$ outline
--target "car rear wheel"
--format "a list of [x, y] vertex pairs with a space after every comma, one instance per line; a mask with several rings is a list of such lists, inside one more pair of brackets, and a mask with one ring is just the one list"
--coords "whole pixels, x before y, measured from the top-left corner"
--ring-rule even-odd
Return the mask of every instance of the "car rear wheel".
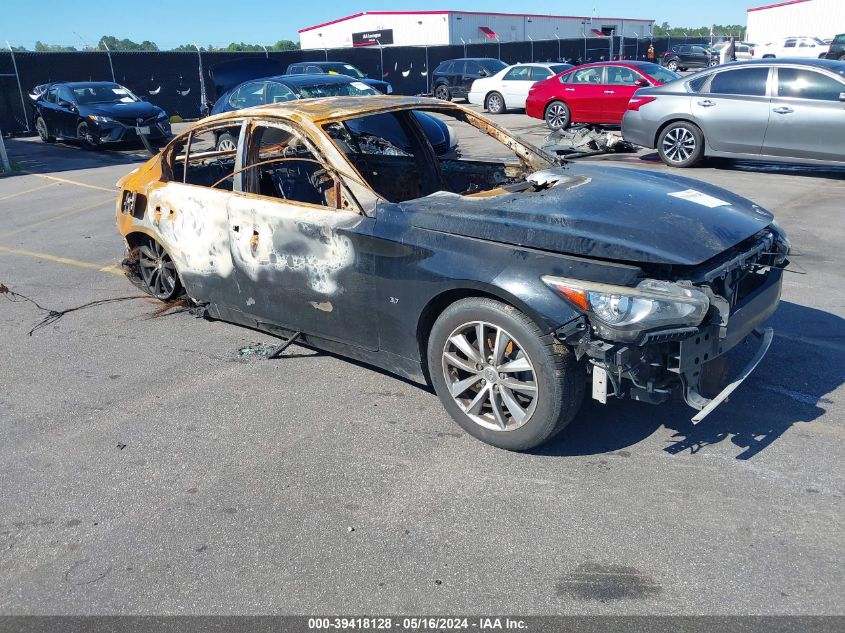
[[237, 140], [234, 136], [227, 132], [223, 132], [219, 137], [217, 143], [217, 151], [221, 152], [228, 151], [235, 151], [237, 148]]
[[55, 141], [55, 137], [51, 136], [48, 129], [46, 122], [40, 115], [36, 120], [36, 129], [41, 140], [46, 143], [52, 143]]
[[508, 450], [528, 450], [548, 441], [573, 419], [582, 402], [585, 382], [585, 372], [570, 349], [559, 343], [550, 335], [544, 335], [528, 317], [511, 306], [489, 298], [471, 297], [452, 304], [437, 319], [430, 334], [428, 348], [428, 364], [433, 385], [446, 410], [465, 431], [484, 442]]
[[667, 64], [666, 66], [669, 70], [674, 72], [678, 70], [678, 64], [676, 60], [670, 60]]
[[98, 140], [91, 130], [89, 125], [83, 121], [77, 126], [77, 137], [80, 143], [85, 149], [92, 150], [97, 149], [99, 146]]
[[710, 61], [709, 66], [712, 67], [718, 66], [721, 63], [717, 60], [714, 59]]
[[700, 129], [692, 123], [680, 121], [668, 125], [659, 135], [657, 145], [659, 156], [666, 165], [680, 168], [693, 166], [702, 159], [704, 148], [704, 138]]
[[138, 263], [144, 287], [151, 295], [163, 301], [170, 301], [177, 297], [182, 291], [182, 285], [173, 260], [161, 244], [151, 238], [149, 241], [139, 247], [138, 256]]
[[448, 88], [445, 84], [440, 84], [435, 87], [434, 94], [436, 98], [447, 101], [451, 101], [452, 97], [450, 92]]
[[545, 120], [548, 127], [552, 130], [559, 130], [566, 129], [571, 124], [571, 111], [567, 104], [561, 101], [554, 101], [547, 106], [545, 113]]
[[505, 103], [502, 95], [497, 92], [493, 92], [487, 96], [486, 105], [487, 111], [492, 114], [502, 114], [505, 110]]

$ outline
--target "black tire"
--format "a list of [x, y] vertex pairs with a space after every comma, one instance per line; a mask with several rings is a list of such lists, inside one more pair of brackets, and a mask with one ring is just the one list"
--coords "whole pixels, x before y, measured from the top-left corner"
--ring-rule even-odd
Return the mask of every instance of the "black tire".
[[703, 157], [705, 140], [702, 131], [695, 125], [686, 121], [677, 121], [671, 123], [664, 128], [658, 136], [657, 143], [657, 150], [662, 161], [668, 166], [680, 168], [691, 167], [700, 161]]
[[[427, 354], [428, 367], [434, 388], [447, 412], [466, 432], [484, 442], [502, 449], [520, 451], [532, 449], [548, 441], [570, 423], [582, 404], [587, 373], [569, 348], [555, 340], [552, 335], [543, 335], [534, 322], [512, 306], [488, 298], [470, 297], [453, 303], [439, 317], [430, 331]], [[482, 336], [489, 357], [469, 368], [468, 377], [477, 376], [475, 382], [453, 396], [452, 389], [461, 389], [458, 384], [467, 380], [452, 360], [465, 364], [472, 363], [468, 354], [463, 358], [456, 356], [454, 341], [462, 329], [477, 333], [477, 322], [486, 324]], [[501, 359], [493, 359], [493, 340], [500, 329], [510, 337], [502, 347]], [[520, 405], [529, 402], [521, 420], [517, 418], [511, 405], [518, 396]], [[529, 365], [531, 370], [505, 369], [506, 373], [495, 373], [516, 361]], [[475, 414], [467, 413], [481, 396], [482, 404]], [[534, 396], [522, 393], [525, 385], [534, 387]], [[458, 403], [461, 395], [472, 401], [466, 404]], [[471, 345], [479, 343], [477, 335]], [[509, 385], [522, 387], [510, 389]], [[523, 382], [527, 376], [533, 379]]]
[[844, 62], [845, 62], [845, 53], [838, 58], [839, 61]]
[[669, 70], [673, 72], [679, 70], [678, 63], [676, 60], [671, 60], [667, 62], [666, 67]]
[[447, 85], [445, 84], [437, 84], [434, 89], [434, 96], [439, 99], [446, 101], [451, 101], [452, 96]]
[[487, 95], [485, 102], [485, 109], [491, 114], [503, 114], [506, 110], [506, 105], [503, 96], [498, 92], [494, 91]]
[[567, 129], [571, 123], [571, 111], [568, 105], [562, 101], [554, 101], [547, 105], [544, 114], [544, 118], [547, 126], [554, 131]]
[[42, 142], [49, 143], [55, 142], [55, 137], [49, 134], [49, 130], [45, 121], [42, 116], [38, 116], [35, 121], [36, 129]]
[[175, 299], [182, 293], [183, 287], [174, 262], [163, 246], [153, 239], [149, 239], [138, 248], [138, 266], [144, 289], [150, 294], [160, 300], [166, 302]]
[[88, 150], [97, 150], [100, 146], [93, 134], [90, 132], [90, 128], [86, 122], [82, 120], [77, 127], [77, 138], [82, 146], [84, 148]]
[[237, 149], [238, 140], [237, 137], [225, 131], [224, 133], [220, 134], [217, 140], [216, 147], [217, 151], [229, 151]]

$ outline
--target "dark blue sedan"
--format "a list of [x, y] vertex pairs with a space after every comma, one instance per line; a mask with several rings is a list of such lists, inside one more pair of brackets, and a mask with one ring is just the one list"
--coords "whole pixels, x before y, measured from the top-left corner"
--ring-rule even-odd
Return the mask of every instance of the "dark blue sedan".
[[[299, 75], [282, 75], [254, 79], [240, 84], [223, 93], [211, 109], [211, 115], [268, 104], [302, 99], [343, 96], [360, 96], [379, 95], [379, 91], [352, 77], [332, 74], [301, 74]], [[454, 150], [457, 140], [448, 125], [431, 115], [423, 112], [413, 113], [438, 156]], [[217, 138], [217, 150], [222, 151], [233, 151], [237, 145], [237, 130], [233, 129], [220, 134]]]

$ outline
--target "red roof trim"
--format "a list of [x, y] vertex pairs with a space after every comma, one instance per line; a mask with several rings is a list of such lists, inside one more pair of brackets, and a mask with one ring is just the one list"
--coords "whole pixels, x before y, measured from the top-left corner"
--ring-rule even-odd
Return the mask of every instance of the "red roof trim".
[[[297, 30], [300, 33], [320, 28], [366, 15], [426, 15], [449, 14], [515, 17], [546, 18], [557, 18], [584, 19], [589, 16], [538, 14], [523, 14], [488, 12], [435, 10], [427, 10], [423, 11], [365, 11], [342, 17], [334, 20]], [[633, 22], [644, 22], [653, 23], [655, 19], [645, 19], [610, 17], [593, 17], [592, 20], [613, 20]], [[792, 0], [792, 2], [801, 2], [809, 0]]]
[[786, 1], [747, 9], [747, 12], [759, 11], [801, 3], [807, 2], [810, 0], [788, 0]]

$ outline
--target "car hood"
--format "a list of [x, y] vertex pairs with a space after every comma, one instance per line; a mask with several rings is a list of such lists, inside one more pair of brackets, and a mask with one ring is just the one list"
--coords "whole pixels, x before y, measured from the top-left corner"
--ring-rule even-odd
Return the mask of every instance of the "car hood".
[[94, 115], [105, 116], [113, 118], [147, 118], [163, 112], [160, 108], [148, 102], [141, 101], [130, 103], [100, 104], [93, 104], [85, 106], [80, 106], [80, 114], [85, 115]]
[[387, 88], [390, 84], [388, 82], [380, 80], [368, 78], [363, 78], [358, 80], [365, 84], [382, 92], [385, 92]]
[[748, 200], [722, 189], [691, 179], [634, 169], [582, 164], [536, 172], [528, 179], [546, 188], [539, 191], [515, 193], [476, 198], [441, 192], [400, 205], [412, 225], [424, 229], [573, 255], [629, 262], [680, 265], [697, 265], [734, 246], [769, 225], [774, 220], [771, 214]]

